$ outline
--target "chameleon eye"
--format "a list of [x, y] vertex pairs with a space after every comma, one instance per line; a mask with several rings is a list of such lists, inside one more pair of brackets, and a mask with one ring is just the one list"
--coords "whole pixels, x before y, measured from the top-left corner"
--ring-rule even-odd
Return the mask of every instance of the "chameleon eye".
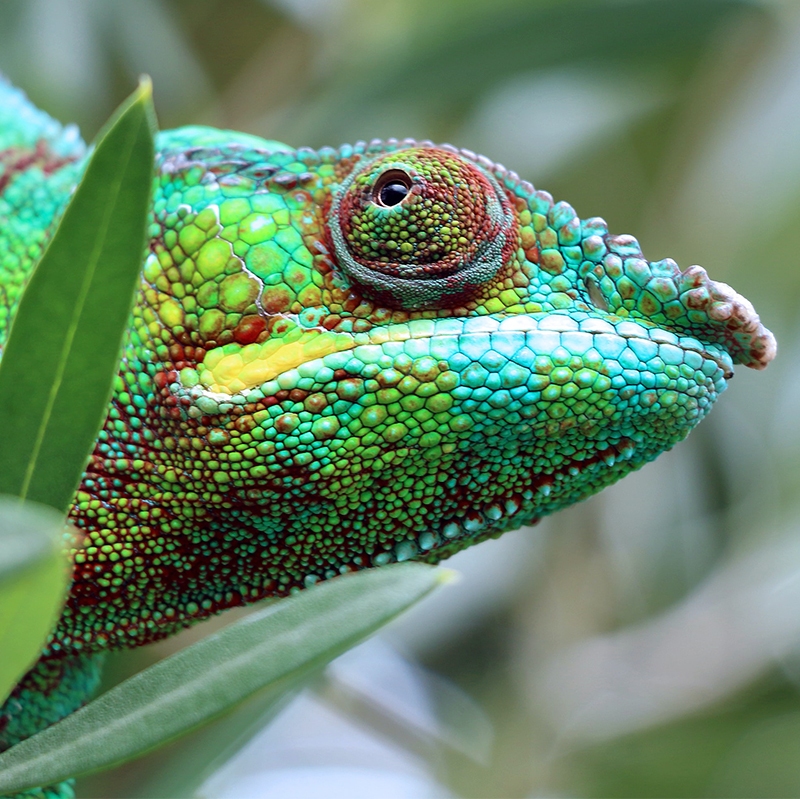
[[457, 306], [470, 298], [489, 280], [493, 278], [513, 250], [515, 217], [508, 198], [493, 176], [477, 164], [457, 154], [432, 147], [414, 147], [363, 160], [334, 192], [328, 223], [340, 269], [364, 296], [390, 308], [417, 309]]
[[380, 206], [387, 208], [399, 205], [409, 194], [413, 182], [411, 177], [404, 170], [391, 169], [381, 175], [376, 182], [373, 194], [374, 202]]

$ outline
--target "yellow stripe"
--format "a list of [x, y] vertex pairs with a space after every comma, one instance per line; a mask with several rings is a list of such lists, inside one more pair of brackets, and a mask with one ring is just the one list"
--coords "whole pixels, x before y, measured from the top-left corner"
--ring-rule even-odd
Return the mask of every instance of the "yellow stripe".
[[323, 332], [312, 330], [285, 338], [271, 339], [261, 344], [237, 345], [229, 344], [209, 352], [199, 370], [201, 384], [212, 392], [231, 394], [255, 387], [303, 364], [343, 350], [352, 349], [356, 346], [353, 336], [347, 333]]

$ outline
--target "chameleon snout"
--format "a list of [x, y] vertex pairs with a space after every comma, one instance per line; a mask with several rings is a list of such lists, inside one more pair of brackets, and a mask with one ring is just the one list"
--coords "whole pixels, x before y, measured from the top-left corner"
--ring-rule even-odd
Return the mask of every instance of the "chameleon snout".
[[725, 283], [713, 281], [702, 267], [694, 265], [681, 272], [676, 262], [669, 258], [654, 262], [647, 261], [641, 254], [638, 243], [632, 236], [606, 236], [604, 241], [595, 236], [584, 241], [584, 250], [593, 263], [585, 262], [582, 268], [582, 277], [588, 285], [590, 297], [599, 297], [601, 310], [609, 313], [635, 317], [679, 333], [689, 333], [702, 340], [722, 344], [730, 354], [734, 363], [757, 369], [764, 369], [776, 355], [776, 342], [772, 333], [764, 327], [751, 303]]

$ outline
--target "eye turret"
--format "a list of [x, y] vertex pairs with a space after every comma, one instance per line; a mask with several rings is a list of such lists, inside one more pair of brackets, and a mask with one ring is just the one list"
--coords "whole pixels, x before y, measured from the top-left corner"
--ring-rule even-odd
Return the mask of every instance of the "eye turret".
[[436, 148], [416, 148], [380, 156], [355, 169], [336, 192], [330, 214], [330, 227], [338, 261], [344, 273], [358, 285], [364, 294], [391, 307], [410, 309], [455, 306], [471, 296], [478, 287], [495, 276], [502, 265], [515, 220], [507, 199], [494, 178], [464, 158]]

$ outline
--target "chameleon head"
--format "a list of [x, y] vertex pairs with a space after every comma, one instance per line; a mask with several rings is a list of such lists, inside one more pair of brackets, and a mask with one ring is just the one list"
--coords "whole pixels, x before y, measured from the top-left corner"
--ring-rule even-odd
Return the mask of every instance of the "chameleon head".
[[[124, 640], [146, 640], [194, 617], [253, 598], [286, 592], [341, 572], [411, 558], [437, 560], [481, 539], [518, 527], [600, 490], [680, 441], [711, 407], [737, 363], [762, 369], [775, 354], [775, 342], [747, 301], [694, 266], [682, 273], [672, 260], [646, 261], [634, 237], [610, 235], [602, 219], [580, 220], [573, 209], [482, 156], [424, 142], [392, 141], [314, 150], [274, 147], [240, 135], [177, 132], [163, 136], [148, 259], [111, 413], [80, 493], [74, 516], [89, 532], [90, 547], [78, 556], [73, 605], [112, 601], [130, 617]], [[140, 600], [155, 611], [147, 623], [128, 607]], [[83, 632], [97, 639], [117, 632]]]

